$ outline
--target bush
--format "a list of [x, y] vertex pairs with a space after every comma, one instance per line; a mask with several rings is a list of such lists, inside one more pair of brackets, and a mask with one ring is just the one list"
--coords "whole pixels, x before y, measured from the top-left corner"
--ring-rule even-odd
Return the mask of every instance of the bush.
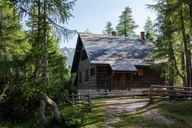
[[37, 101], [33, 100], [28, 100], [28, 101], [19, 94], [15, 94], [11, 96], [8, 100], [8, 101], [5, 102], [0, 105], [0, 120], [11, 121], [13, 122], [26, 120], [28, 119], [27, 117], [31, 118], [28, 116], [31, 115], [32, 112], [34, 112], [34, 109], [38, 107], [39, 103]]

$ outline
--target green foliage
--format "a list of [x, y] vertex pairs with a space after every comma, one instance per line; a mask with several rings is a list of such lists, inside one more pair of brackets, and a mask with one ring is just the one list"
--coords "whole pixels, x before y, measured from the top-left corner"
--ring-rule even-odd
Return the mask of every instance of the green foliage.
[[[68, 22], [72, 16], [71, 11], [72, 10], [74, 5], [75, 5], [76, 0], [46, 0], [46, 7], [48, 11], [45, 13], [47, 13], [46, 18], [46, 22], [51, 26], [52, 30], [57, 36], [58, 37], [65, 40], [67, 39], [67, 40], [77, 31], [67, 29], [67, 28], [63, 26], [64, 23], [68, 23]], [[40, 1], [40, 5], [38, 2], [39, 2], [38, 0], [34, 1], [30, 0], [8, 0], [10, 1], [14, 4], [16, 9], [20, 15], [21, 16], [25, 18], [26, 18], [26, 14], [28, 18], [33, 18], [38, 16], [37, 12], [38, 8], [37, 8], [39, 4], [40, 6], [40, 8], [43, 9], [43, 2], [45, 1]], [[43, 13], [42, 16], [40, 16], [41, 18], [41, 22], [43, 19]], [[36, 21], [36, 26], [38, 20], [36, 19], [33, 20]], [[34, 15], [34, 10], [36, 10], [35, 13]]]
[[11, 95], [7, 101], [3, 103], [1, 103], [0, 111], [1, 115], [0, 116], [0, 120], [5, 121], [15, 122], [16, 121], [27, 121], [29, 117], [30, 118], [33, 118], [30, 116], [34, 113], [31, 112], [35, 111], [33, 110], [39, 106], [39, 103], [35, 100], [27, 100], [23, 97], [19, 91], [15, 90], [15, 93]]
[[119, 36], [123, 36], [133, 38], [135, 37], [134, 29], [138, 26], [134, 23], [136, 22], [134, 21], [132, 16], [132, 12], [131, 8], [127, 7], [125, 9], [119, 17], [119, 22], [117, 26], [116, 27], [117, 33]]
[[[179, 84], [175, 82], [182, 81], [184, 86], [185, 84], [187, 73], [187, 68], [190, 67], [190, 66], [186, 58], [188, 58], [186, 55], [190, 54], [190, 50], [186, 53], [187, 49], [192, 49], [191, 48], [191, 46], [187, 44], [187, 46], [185, 49], [184, 44], [188, 43], [183, 37], [190, 33], [190, 29], [189, 24], [190, 24], [189, 11], [189, 7], [186, 2], [187, 1], [167, 0], [159, 0], [161, 1], [157, 1], [157, 4], [148, 6], [150, 7], [157, 11], [157, 23], [155, 24], [157, 35], [157, 40], [155, 41], [156, 49], [153, 54], [153, 57], [158, 61], [164, 62], [163, 71], [165, 77], [167, 81], [167, 84], [170, 85]], [[184, 23], [184, 28], [182, 27], [182, 23]], [[183, 14], [183, 19], [182, 17]]]
[[19, 20], [15, 12], [13, 7], [8, 1], [4, 0], [0, 0], [0, 41], [1, 39], [0, 48], [0, 69], [1, 67], [0, 74], [0, 94], [5, 86], [9, 86], [8, 90], [10, 91], [14, 91], [17, 86], [20, 86], [20, 84], [23, 80], [24, 75], [25, 73], [24, 68], [24, 64], [26, 60], [26, 55], [31, 47], [26, 37], [25, 33], [21, 29], [20, 25], [19, 24]]
[[[84, 112], [81, 111], [81, 106], [76, 105], [72, 104], [60, 104], [59, 107], [61, 112], [64, 116], [65, 117], [63, 121], [59, 125], [52, 117], [51, 119], [52, 114], [53, 113], [49, 112], [45, 114], [49, 117], [49, 122], [48, 127], [50, 128], [54, 127], [52, 128], [76, 128], [82, 126], [83, 122], [84, 124], [85, 116], [86, 116]], [[31, 128], [31, 127], [35, 128], [39, 128], [40, 126], [40, 125], [37, 120], [37, 113], [34, 112], [34, 110], [31, 110], [31, 113], [28, 113], [24, 115], [22, 115], [22, 119], [20, 114], [19, 119], [15, 120], [14, 120], [10, 118], [10, 120], [0, 120], [0, 127], [11, 128]], [[18, 117], [13, 117], [14, 119]]]
[[111, 34], [113, 30], [112, 24], [109, 20], [106, 24], [105, 28], [105, 32], [109, 35], [111, 35]]
[[[59, 41], [55, 34], [53, 34], [53, 27], [60, 28], [62, 32], [69, 34], [70, 32], [58, 25], [54, 22], [51, 22], [52, 18], [59, 20], [63, 23], [68, 21], [69, 15], [71, 17], [70, 10], [73, 5], [74, 1], [72, 2], [55, 1], [53, 0], [48, 2], [48, 6], [49, 10], [44, 25], [42, 20], [43, 16], [39, 17], [37, 9], [38, 1], [29, 1], [21, 0], [17, 1], [13, 0], [0, 0], [0, 39], [1, 41], [0, 46], [1, 50], [0, 55], [0, 63], [1, 67], [0, 76], [0, 94], [2, 93], [4, 88], [8, 86], [8, 90], [6, 90], [5, 99], [3, 96], [3, 101], [0, 101], [1, 106], [0, 107], [0, 118], [3, 119], [17, 120], [25, 118], [25, 115], [29, 114], [38, 107], [39, 98], [39, 94], [45, 92], [53, 99], [57, 99], [60, 95], [61, 90], [66, 83], [70, 80], [71, 76], [66, 64], [66, 60], [63, 56], [59, 47]], [[25, 14], [25, 19], [29, 20], [28, 25], [29, 29], [26, 33], [22, 29], [19, 22], [20, 21], [19, 16]], [[44, 68], [45, 70], [44, 59], [45, 53], [48, 55], [47, 60], [48, 60], [46, 84], [44, 84], [43, 73]], [[39, 59], [39, 69], [38, 76], [36, 81], [34, 81], [34, 71], [36, 66], [37, 58]], [[44, 35], [45, 33], [47, 41], [47, 50], [43, 43], [44, 39]], [[37, 49], [37, 42], [39, 42], [39, 46]], [[38, 26], [38, 19], [41, 19]], [[58, 15], [61, 19], [57, 18]], [[44, 29], [46, 32], [44, 33]], [[54, 5], [56, 6], [49, 6]]]
[[68, 104], [62, 104], [64, 107], [65, 105], [64, 109], [61, 110], [61, 113], [64, 115], [65, 119], [65, 127], [73, 128], [80, 127], [83, 123], [85, 119], [85, 114], [82, 110], [81, 112], [81, 106], [75, 105], [76, 104], [72, 104], [66, 105]]
[[146, 22], [144, 28], [146, 34], [146, 38], [150, 40], [151, 42], [155, 42], [155, 35], [154, 26], [152, 20], [151, 21], [150, 17], [148, 17]]
[[[27, 78], [28, 77], [26, 81], [21, 88], [21, 89], [23, 93], [26, 98], [35, 99], [37, 98], [39, 93], [42, 92], [46, 92], [50, 97], [55, 98], [59, 96], [62, 88], [63, 88], [64, 84], [68, 82], [70, 79], [70, 73], [68, 68], [67, 67], [66, 62], [66, 58], [62, 56], [61, 50], [59, 47], [59, 40], [50, 32], [49, 31], [48, 40], [48, 71], [47, 69], [48, 82], [46, 86], [43, 83], [43, 79], [42, 77], [38, 77], [38, 81], [34, 84], [32, 80], [31, 76], [33, 76], [33, 73], [35, 65], [35, 58], [37, 53], [36, 52], [41, 55], [42, 53], [38, 51], [35, 50], [37, 49], [33, 47], [29, 56], [31, 59], [32, 60], [28, 61], [28, 65], [27, 69], [29, 74], [28, 74]], [[41, 71], [40, 74], [41, 75], [43, 68], [44, 67], [40, 67], [39, 70]], [[30, 37], [31, 33], [31, 31], [29, 34]]]

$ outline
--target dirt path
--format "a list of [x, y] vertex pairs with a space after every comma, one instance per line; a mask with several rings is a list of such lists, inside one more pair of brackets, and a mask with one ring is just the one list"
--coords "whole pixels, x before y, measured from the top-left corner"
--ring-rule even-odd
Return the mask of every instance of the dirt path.
[[[171, 119], [166, 117], [161, 113], [160, 113], [158, 109], [151, 109], [152, 105], [151, 107], [145, 107], [149, 104], [148, 103], [149, 100], [145, 98], [141, 99], [127, 98], [124, 97], [120, 98], [116, 98], [110, 99], [104, 102], [105, 116], [105, 120], [104, 118], [105, 124], [104, 128], [116, 128], [112, 126], [109, 124], [121, 121], [120, 117], [118, 116], [120, 113], [127, 112], [136, 112], [139, 110], [145, 111], [142, 114], [142, 116], [146, 117], [147, 119], [155, 121], [168, 127], [176, 123], [175, 122], [173, 119]], [[144, 124], [135, 124], [135, 128], [145, 128]]]
[[110, 126], [110, 123], [112, 123], [120, 121], [120, 117], [118, 117], [118, 113], [127, 112], [132, 112], [136, 111], [141, 108], [142, 108], [148, 104], [148, 99], [135, 99], [131, 98], [133, 99], [122, 97], [120, 98], [118, 98], [110, 99], [104, 102], [105, 106], [105, 124], [104, 128], [115, 128], [112, 126]]

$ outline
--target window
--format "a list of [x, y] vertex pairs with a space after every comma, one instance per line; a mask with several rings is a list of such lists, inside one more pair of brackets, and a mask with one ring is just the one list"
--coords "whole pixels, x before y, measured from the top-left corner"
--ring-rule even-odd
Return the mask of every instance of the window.
[[79, 72], [79, 81], [81, 84], [82, 80], [82, 72]]
[[95, 74], [95, 67], [94, 67], [90, 69], [90, 76], [94, 76]]
[[87, 59], [87, 56], [85, 50], [82, 50], [81, 53], [81, 60], [83, 60]]
[[85, 73], [85, 81], [88, 81], [89, 79], [89, 70], [86, 70]]
[[138, 76], [144, 76], [144, 69], [142, 68], [140, 69], [138, 69]]

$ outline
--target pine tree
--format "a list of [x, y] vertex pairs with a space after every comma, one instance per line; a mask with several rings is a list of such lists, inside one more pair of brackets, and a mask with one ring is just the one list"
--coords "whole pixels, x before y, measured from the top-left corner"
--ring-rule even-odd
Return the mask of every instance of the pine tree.
[[105, 28], [105, 32], [109, 35], [111, 35], [111, 34], [113, 30], [112, 24], [109, 20], [106, 24]]
[[155, 42], [155, 32], [153, 28], [154, 28], [153, 22], [152, 21], [150, 17], [148, 17], [144, 27], [144, 29], [146, 33], [146, 38], [148, 38], [151, 42]]
[[130, 37], [130, 38], [135, 36], [134, 29], [137, 28], [137, 24], [136, 26], [134, 19], [133, 21], [132, 11], [131, 8], [127, 7], [125, 9], [119, 17], [119, 22], [117, 26], [116, 27], [117, 32], [119, 36], [121, 36]]

